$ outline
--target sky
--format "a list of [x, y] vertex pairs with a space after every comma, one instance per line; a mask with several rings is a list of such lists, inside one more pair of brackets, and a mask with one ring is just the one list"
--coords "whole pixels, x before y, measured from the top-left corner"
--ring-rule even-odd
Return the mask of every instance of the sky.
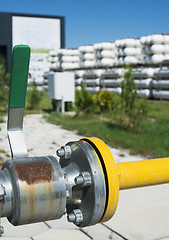
[[169, 0], [127, 0], [83, 0], [85, 1], [77, 0], [30, 0], [26, 1], [20, 0], [0, 0], [0, 11], [5, 12], [41, 14], [49, 15], [64, 16], [66, 21], [65, 35], [66, 37], [66, 47], [71, 48], [75, 48], [83, 45], [92, 44], [105, 41], [112, 41], [123, 38], [132, 37], [137, 37], [157, 33], [169, 32]]

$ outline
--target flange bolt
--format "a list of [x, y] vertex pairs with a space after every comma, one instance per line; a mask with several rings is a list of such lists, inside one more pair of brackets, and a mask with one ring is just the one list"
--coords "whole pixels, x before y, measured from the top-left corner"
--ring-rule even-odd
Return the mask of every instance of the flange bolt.
[[4, 227], [2, 226], [0, 226], [0, 237], [4, 232]]
[[70, 146], [66, 145], [67, 146], [62, 146], [61, 148], [56, 151], [57, 156], [60, 157], [64, 157], [66, 159], [70, 159], [72, 151], [71, 153], [71, 149]]
[[75, 209], [71, 212], [73, 213], [68, 214], [67, 218], [69, 222], [79, 223], [83, 222], [83, 215], [80, 209]]
[[0, 186], [0, 200], [3, 200], [5, 195], [6, 195], [5, 188], [1, 183]]
[[89, 173], [90, 172], [84, 171], [86, 172], [81, 172], [80, 175], [75, 178], [75, 184], [78, 185], [84, 185], [82, 186], [86, 187], [91, 185], [91, 177]]

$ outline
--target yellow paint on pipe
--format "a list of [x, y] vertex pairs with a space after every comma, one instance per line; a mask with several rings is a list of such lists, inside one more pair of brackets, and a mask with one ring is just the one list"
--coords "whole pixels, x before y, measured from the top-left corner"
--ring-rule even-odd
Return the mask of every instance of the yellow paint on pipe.
[[117, 163], [116, 165], [117, 171], [119, 178], [119, 186], [120, 190], [125, 189], [135, 188], [139, 187], [148, 186], [166, 183], [169, 183], [169, 158], [162, 158], [160, 159], [155, 159], [139, 161], [121, 163]]

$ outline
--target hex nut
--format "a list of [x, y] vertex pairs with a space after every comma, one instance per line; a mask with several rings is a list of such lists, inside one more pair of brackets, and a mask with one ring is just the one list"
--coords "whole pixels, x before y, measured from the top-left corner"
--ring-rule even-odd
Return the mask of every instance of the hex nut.
[[69, 145], [65, 145], [67, 146], [64, 146], [65, 156], [64, 155], [65, 159], [70, 159], [71, 158], [72, 150], [71, 152], [71, 147]]
[[60, 157], [64, 157], [66, 159], [70, 159], [72, 151], [71, 150], [70, 146], [66, 145], [67, 146], [62, 146], [61, 148], [56, 151], [57, 156]]
[[83, 215], [80, 209], [75, 209], [71, 212], [73, 213], [68, 214], [67, 218], [69, 222], [79, 223], [83, 222]]
[[79, 176], [75, 178], [75, 184], [78, 185], [84, 185], [82, 186], [86, 187], [91, 185], [91, 177], [89, 172], [85, 171], [86, 172], [81, 172]]

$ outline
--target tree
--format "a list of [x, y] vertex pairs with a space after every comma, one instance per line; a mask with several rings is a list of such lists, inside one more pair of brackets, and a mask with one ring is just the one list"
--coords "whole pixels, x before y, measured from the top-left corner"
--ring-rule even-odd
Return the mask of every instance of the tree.
[[27, 95], [26, 104], [26, 108], [30, 110], [37, 110], [39, 109], [39, 105], [42, 98], [42, 94], [41, 92], [37, 90], [37, 85], [35, 81], [33, 82], [28, 86]]
[[132, 67], [130, 66], [126, 66], [125, 69], [124, 73], [122, 76], [122, 81], [121, 86], [122, 90], [121, 97], [121, 108], [123, 113], [122, 115], [122, 119], [121, 119], [125, 126], [132, 129], [137, 132], [141, 129], [140, 128], [142, 122], [144, 118], [147, 113], [147, 100], [145, 99], [138, 99], [137, 92], [137, 87], [134, 81], [134, 77], [132, 73]]
[[86, 90], [86, 87], [83, 83], [82, 88], [80, 91], [76, 90], [75, 101], [75, 105], [77, 113], [81, 112], [84, 113], [85, 116], [90, 113], [94, 111], [95, 107], [95, 103], [92, 95], [89, 91]]
[[5, 61], [2, 55], [0, 55], [0, 111], [7, 111], [8, 106], [9, 92], [9, 85], [10, 75], [6, 72]]

